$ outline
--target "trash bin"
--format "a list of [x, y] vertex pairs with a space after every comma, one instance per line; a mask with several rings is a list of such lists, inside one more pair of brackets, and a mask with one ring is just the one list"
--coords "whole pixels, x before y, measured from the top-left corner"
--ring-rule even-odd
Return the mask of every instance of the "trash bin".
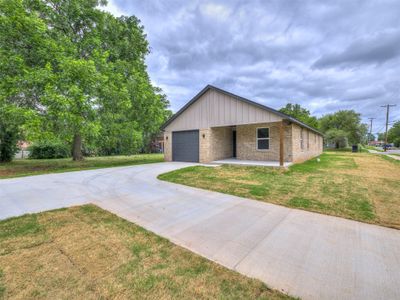
[[352, 145], [352, 152], [358, 152], [358, 145]]

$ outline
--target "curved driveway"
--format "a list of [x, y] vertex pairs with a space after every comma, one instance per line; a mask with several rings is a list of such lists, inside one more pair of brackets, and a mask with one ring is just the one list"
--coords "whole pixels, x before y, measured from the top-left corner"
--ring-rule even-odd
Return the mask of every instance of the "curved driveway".
[[288, 208], [261, 202], [159, 181], [156, 175], [172, 170], [191, 165], [186, 163], [160, 163], [153, 164], [46, 175], [0, 180], [0, 219], [18, 215], [85, 203], [94, 203], [199, 254], [246, 275], [260, 279], [271, 287], [305, 299], [400, 299], [400, 231], [396, 230]]

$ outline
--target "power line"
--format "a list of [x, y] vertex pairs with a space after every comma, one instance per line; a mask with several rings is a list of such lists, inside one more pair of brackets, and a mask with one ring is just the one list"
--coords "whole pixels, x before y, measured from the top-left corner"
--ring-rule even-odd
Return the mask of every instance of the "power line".
[[380, 107], [386, 107], [386, 125], [385, 136], [385, 140], [384, 151], [388, 150], [387, 149], [387, 137], [388, 129], [389, 117], [389, 113], [390, 107], [394, 107], [397, 105], [392, 104], [388, 104]]

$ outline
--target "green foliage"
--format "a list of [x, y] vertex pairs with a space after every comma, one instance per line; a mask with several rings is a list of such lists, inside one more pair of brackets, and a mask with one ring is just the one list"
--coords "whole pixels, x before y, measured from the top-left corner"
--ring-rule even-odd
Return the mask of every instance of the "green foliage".
[[389, 129], [388, 134], [388, 142], [391, 143], [395, 143], [393, 144], [397, 147], [400, 147], [400, 121], [398, 121]]
[[378, 141], [385, 141], [385, 133], [378, 133]]
[[17, 149], [18, 133], [13, 130], [14, 129], [8, 130], [10, 129], [1, 128], [0, 131], [0, 162], [7, 162], [11, 161], [17, 151]]
[[160, 89], [152, 86], [146, 69], [145, 58], [149, 51], [148, 43], [139, 20], [134, 16], [117, 18], [99, 9], [107, 1], [97, 0], [53, 1], [47, 0], [24, 1], [19, 0], [0, 0], [0, 84], [0, 99], [16, 107], [34, 110], [37, 118], [30, 120], [34, 126], [29, 126], [29, 136], [36, 140], [54, 138], [70, 143], [79, 143], [72, 148], [81, 151], [80, 139], [89, 148], [101, 153], [135, 153], [140, 151], [168, 116], [168, 102]]
[[12, 160], [14, 156], [18, 149], [17, 147], [17, 143], [22, 134], [22, 129], [20, 123], [23, 118], [23, 111], [13, 106], [6, 104], [0, 100], [0, 162], [8, 162]]
[[366, 124], [362, 124], [360, 114], [355, 112], [354, 110], [340, 110], [334, 113], [326, 115], [319, 119], [320, 128], [322, 132], [330, 135], [331, 141], [335, 143], [336, 145], [341, 144], [343, 147], [346, 143], [345, 142], [346, 137], [350, 144], [356, 144], [364, 142], [367, 131], [368, 128]]
[[325, 139], [328, 145], [334, 145], [334, 148], [339, 149], [348, 147], [348, 132], [339, 129], [333, 128], [325, 132]]
[[368, 133], [367, 136], [367, 141], [375, 141], [376, 139], [375, 135], [370, 133]]
[[284, 113], [295, 118], [304, 123], [312, 127], [317, 128], [319, 127], [318, 120], [318, 119], [310, 114], [309, 110], [306, 109], [297, 104], [288, 103], [285, 107], [281, 108], [279, 111]]
[[29, 157], [32, 159], [44, 159], [65, 158], [70, 157], [71, 152], [69, 146], [63, 143], [56, 141], [43, 141], [35, 143], [29, 147], [30, 155]]

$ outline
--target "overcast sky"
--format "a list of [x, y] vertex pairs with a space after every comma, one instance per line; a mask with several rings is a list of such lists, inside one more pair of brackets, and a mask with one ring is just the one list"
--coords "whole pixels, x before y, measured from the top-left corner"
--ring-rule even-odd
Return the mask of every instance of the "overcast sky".
[[147, 58], [148, 69], [153, 83], [164, 90], [171, 104], [171, 109], [175, 112], [194, 96], [208, 83], [276, 109], [290, 102], [300, 103], [315, 115], [320, 116], [341, 109], [354, 109], [362, 114], [365, 123], [369, 117], [375, 117], [373, 132], [383, 131], [386, 110], [380, 106], [390, 103], [399, 105], [391, 109], [391, 121], [400, 120], [400, 0], [356, 1], [352, 0], [336, 1], [281, 0], [271, 1], [233, 1], [120, 0], [109, 0], [107, 10], [116, 15], [134, 15], [140, 19], [145, 29], [152, 52]]

